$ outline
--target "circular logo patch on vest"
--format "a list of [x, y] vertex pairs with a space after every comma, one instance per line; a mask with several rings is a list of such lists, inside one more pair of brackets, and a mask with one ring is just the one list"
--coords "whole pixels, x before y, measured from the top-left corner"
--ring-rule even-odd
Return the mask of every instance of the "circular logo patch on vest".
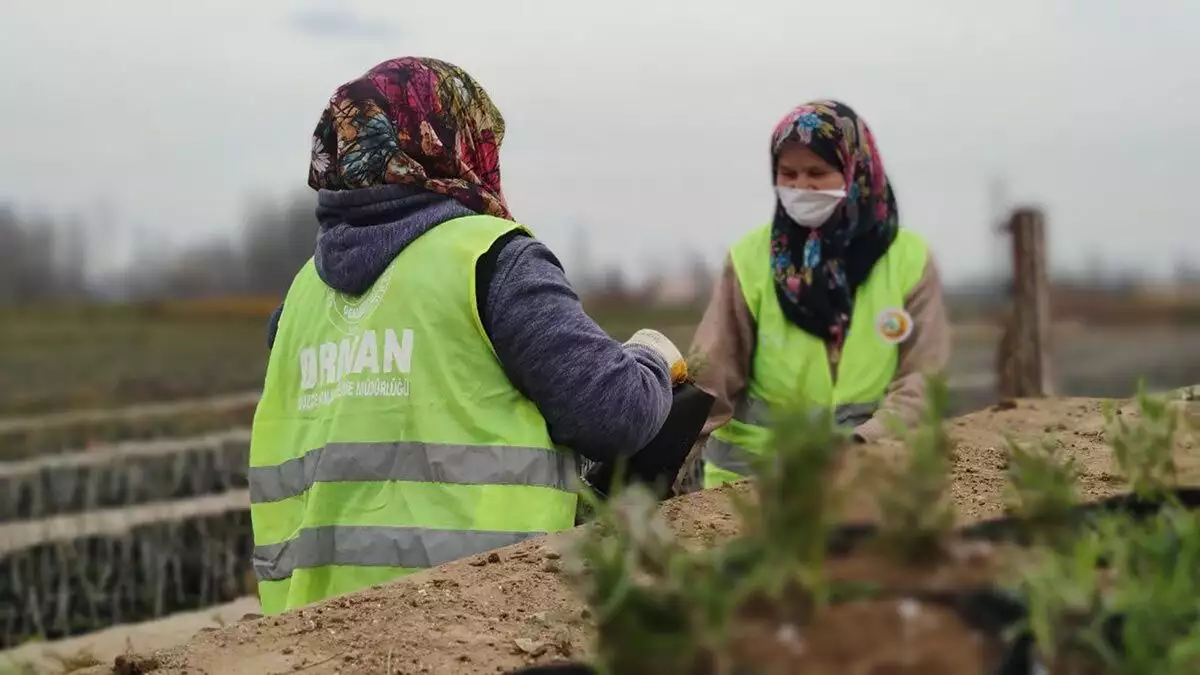
[[336, 329], [347, 335], [356, 335], [362, 332], [361, 323], [369, 317], [380, 304], [390, 284], [391, 270], [390, 266], [365, 295], [357, 297], [346, 295], [327, 288], [326, 305], [328, 319]]
[[875, 325], [877, 333], [887, 344], [898, 344], [904, 342], [911, 334], [913, 330], [913, 320], [910, 314], [902, 308], [889, 308], [881, 312], [876, 319]]

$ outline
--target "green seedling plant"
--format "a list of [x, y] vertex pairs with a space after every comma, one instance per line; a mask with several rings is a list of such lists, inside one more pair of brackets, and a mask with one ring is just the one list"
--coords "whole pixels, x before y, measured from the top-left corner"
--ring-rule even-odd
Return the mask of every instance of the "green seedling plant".
[[733, 617], [766, 604], [790, 620], [809, 618], [829, 601], [830, 595], [823, 571], [829, 533], [838, 497], [828, 480], [839, 451], [850, 439], [835, 427], [832, 413], [796, 406], [775, 413], [770, 456], [750, 459], [758, 479], [756, 501], [732, 497], [745, 522], [743, 535], [718, 550], [691, 553], [677, 543], [658, 514], [655, 496], [640, 486], [614, 486], [609, 500], [603, 502], [585, 490], [582, 496], [595, 518], [576, 546], [573, 569], [596, 616], [598, 629], [597, 668], [606, 673], [731, 673], [728, 647]]
[[1006, 441], [1011, 451], [1007, 467], [1006, 504], [1008, 511], [1022, 521], [1035, 544], [1055, 545], [1067, 535], [1077, 499], [1077, 485], [1080, 472], [1078, 463], [1074, 457], [1059, 458], [1053, 443], [1045, 442], [1035, 445], [1021, 443], [1010, 437]]
[[[829, 536], [841, 511], [839, 488], [830, 477], [849, 439], [835, 427], [832, 412], [794, 408], [772, 411], [770, 452], [748, 458], [757, 477], [756, 499], [734, 499], [744, 519], [743, 535], [714, 552], [690, 552], [678, 543], [658, 514], [654, 494], [639, 486], [615, 487], [607, 503], [585, 494], [597, 517], [578, 545], [584, 587], [599, 629], [598, 668], [605, 673], [733, 673], [731, 642], [739, 633], [736, 619], [766, 609], [769, 616], [800, 624], [816, 620], [828, 604], [875, 593], [870, 583], [843, 589], [829, 582], [825, 571]], [[1054, 672], [1101, 672], [1116, 675], [1182, 675], [1200, 671], [1200, 524], [1182, 508], [1172, 507], [1147, 524], [1119, 514], [1072, 524], [1079, 468], [1073, 459], [1060, 457], [1049, 444], [1025, 445], [1010, 440], [1008, 507], [1041, 536], [1020, 566], [1013, 586], [1028, 607], [1024, 629], [1033, 636], [1039, 658]], [[943, 380], [930, 379], [926, 409], [917, 426], [903, 434], [907, 453], [902, 465], [888, 473], [879, 498], [880, 543], [907, 563], [927, 562], [939, 554], [955, 520], [947, 497], [953, 447], [942, 423], [948, 394]], [[1142, 495], [1163, 495], [1177, 472], [1170, 451], [1177, 426], [1168, 409], [1157, 400], [1140, 395], [1141, 420], [1129, 421], [1107, 409], [1111, 443], [1119, 465]], [[1086, 671], [1061, 669], [1081, 665]]]
[[1122, 514], [1106, 516], [1095, 521], [1070, 547], [1041, 556], [1037, 565], [1026, 571], [1019, 586], [1028, 608], [1027, 627], [1035, 638], [1039, 655], [1052, 669], [1067, 662], [1114, 675], [1188, 675], [1200, 671], [1200, 524], [1193, 514], [1170, 505], [1161, 514], [1142, 523]]
[[31, 663], [5, 659], [0, 659], [0, 675], [36, 675], [38, 669]]
[[797, 618], [809, 618], [829, 603], [829, 589], [824, 573], [829, 533], [840, 510], [840, 494], [831, 479], [836, 459], [849, 443], [849, 435], [836, 427], [833, 412], [798, 403], [772, 411], [771, 451], [768, 456], [751, 458], [757, 478], [757, 503], [733, 497], [746, 529], [746, 535], [731, 548], [731, 556], [742, 555], [756, 560], [749, 577], [750, 586], [769, 597], [788, 597]]
[[[1085, 529], [1070, 541], [1060, 539], [1058, 547], [1042, 547], [1034, 552], [1035, 565], [1023, 569], [1018, 586], [1029, 610], [1025, 628], [1033, 634], [1039, 654], [1050, 666], [1049, 673], [1067, 661], [1097, 672], [1118, 675], [1182, 675], [1200, 672], [1200, 534], [1200, 519], [1170, 497], [1178, 473], [1173, 452], [1181, 422], [1166, 398], [1148, 396], [1140, 385], [1135, 401], [1140, 415], [1121, 416], [1111, 404], [1104, 407], [1109, 441], [1116, 461], [1135, 495], [1145, 499], [1161, 499], [1164, 505], [1157, 514], [1143, 520], [1126, 513], [1108, 514], [1080, 524]], [[1066, 463], [1053, 464], [1048, 447], [1038, 451], [1015, 446], [1010, 469], [1010, 495], [1015, 495], [1028, 520], [1058, 520], [1070, 507], [1066, 486], [1076, 471]]]
[[602, 504], [592, 495], [584, 495], [597, 519], [584, 532], [575, 550], [573, 572], [595, 614], [598, 631], [597, 668], [606, 674], [629, 673], [635, 675], [668, 672], [689, 673], [703, 668], [704, 661], [719, 658], [723, 650], [725, 620], [731, 613], [732, 596], [729, 588], [714, 579], [714, 568], [706, 555], [690, 553], [675, 541], [669, 528], [657, 512], [657, 498], [642, 485], [614, 486], [612, 497]]
[[927, 401], [915, 429], [900, 432], [906, 447], [905, 461], [896, 469], [886, 469], [878, 501], [880, 516], [879, 541], [887, 550], [909, 564], [927, 562], [941, 554], [941, 544], [954, 525], [953, 505], [945, 498], [951, 481], [953, 447], [943, 423], [948, 404], [948, 388], [943, 378], [930, 376], [927, 380]]
[[1114, 582], [1104, 595], [1106, 616], [1121, 617], [1114, 629], [1123, 647], [1120, 651], [1108, 650], [1102, 653], [1106, 666], [1117, 675], [1182, 675], [1200, 672], [1200, 522], [1195, 515], [1178, 506], [1168, 506], [1159, 515], [1143, 523], [1136, 523], [1127, 518], [1119, 521], [1110, 529], [1107, 552]]
[[1149, 396], [1143, 386], [1140, 382], [1135, 400], [1139, 411], [1139, 419], [1131, 421], [1107, 402], [1102, 411], [1107, 424], [1108, 440], [1113, 450], [1117, 463], [1134, 493], [1141, 498], [1154, 498], [1163, 496], [1176, 481], [1179, 470], [1173, 455], [1176, 437], [1179, 430], [1179, 418], [1166, 398]]
[[1038, 658], [1053, 672], [1070, 657], [1078, 658], [1092, 649], [1092, 644], [1084, 635], [1094, 635], [1096, 631], [1091, 629], [1100, 608], [1100, 569], [1105, 553], [1105, 540], [1099, 531], [1089, 531], [1058, 550], [1041, 551], [1019, 571], [1014, 591], [1024, 600], [1027, 614], [1024, 623], [1016, 627], [1013, 633], [1027, 631], [1033, 636]]

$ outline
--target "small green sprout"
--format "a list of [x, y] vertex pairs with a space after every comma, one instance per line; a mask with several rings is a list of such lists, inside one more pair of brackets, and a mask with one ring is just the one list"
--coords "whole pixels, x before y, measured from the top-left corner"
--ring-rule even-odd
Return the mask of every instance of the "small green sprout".
[[1105, 540], [1099, 532], [1091, 531], [1078, 538], [1062, 551], [1044, 551], [1035, 557], [1035, 561], [1021, 570], [1015, 591], [1025, 600], [1027, 615], [1024, 625], [1017, 627], [1030, 632], [1035, 642], [1038, 657], [1048, 665], [1050, 673], [1065, 658], [1089, 652], [1087, 639], [1081, 640], [1081, 636], [1100, 610], [1100, 568], [1105, 550]]
[[[810, 621], [830, 604], [877, 596], [882, 586], [867, 579], [834, 583], [826, 573], [829, 535], [841, 511], [842, 492], [833, 477], [848, 434], [836, 428], [832, 412], [793, 407], [772, 411], [772, 444], [765, 456], [755, 458], [757, 500], [735, 500], [744, 518], [744, 534], [713, 552], [690, 552], [677, 543], [657, 512], [658, 502], [646, 488], [615, 486], [607, 503], [584, 491], [584, 500], [596, 513], [596, 521], [582, 532], [577, 569], [598, 627], [597, 667], [604, 673], [734, 673], [733, 640], [739, 639], [738, 618], [762, 613], [794, 624]], [[1048, 672], [1091, 672], [1118, 675], [1187, 675], [1200, 670], [1200, 520], [1175, 503], [1144, 523], [1125, 513], [1087, 519], [1072, 518], [1080, 467], [1049, 444], [1028, 445], [1009, 439], [1007, 506], [1032, 528], [1034, 546], [1015, 558], [1014, 590], [1024, 601], [1028, 612], [1022, 629], [1032, 636]], [[906, 563], [926, 562], [938, 555], [954, 524], [953, 506], [946, 497], [951, 475], [953, 446], [942, 423], [948, 395], [944, 380], [930, 379], [926, 409], [914, 429], [902, 430], [907, 454], [900, 466], [884, 472], [886, 482], [879, 495], [880, 543]], [[1110, 440], [1119, 465], [1140, 495], [1162, 497], [1177, 474], [1172, 452], [1179, 421], [1167, 404], [1139, 392], [1140, 420], [1131, 421], [1106, 408]]]
[[597, 519], [583, 534], [576, 551], [575, 575], [585, 590], [586, 598], [594, 609], [599, 636], [596, 666], [606, 673], [650, 674], [665, 672], [690, 672], [696, 664], [723, 652], [722, 646], [724, 620], [731, 614], [732, 595], [726, 585], [716, 580], [707, 556], [689, 553], [675, 541], [668, 526], [657, 512], [657, 498], [643, 486], [635, 485], [617, 490], [604, 505], [592, 505]]
[[1143, 384], [1139, 383], [1136, 399], [1140, 419], [1132, 423], [1117, 411], [1111, 403], [1106, 403], [1103, 410], [1108, 429], [1108, 439], [1120, 468], [1135, 494], [1144, 498], [1161, 497], [1177, 480], [1177, 466], [1173, 455], [1176, 436], [1179, 429], [1179, 417], [1165, 398], [1151, 396], [1146, 393]]
[[12, 660], [6, 658], [0, 660], [0, 675], [36, 675], [38, 669], [32, 663]]
[[1021, 443], [1010, 437], [1007, 441], [1010, 449], [1010, 456], [1007, 468], [1006, 502], [1008, 510], [1026, 523], [1036, 543], [1053, 543], [1070, 523], [1072, 513], [1077, 500], [1077, 483], [1080, 471], [1078, 463], [1074, 457], [1059, 458], [1053, 444], [1046, 442], [1036, 446]]
[[887, 469], [878, 502], [880, 514], [880, 543], [907, 562], [924, 562], [940, 553], [942, 542], [953, 526], [955, 517], [952, 504], [946, 497], [951, 478], [953, 446], [943, 424], [944, 414], [948, 407], [948, 389], [944, 379], [931, 377], [927, 381], [927, 402], [916, 428], [905, 434], [906, 462], [896, 469]]
[[1143, 523], [1136, 523], [1126, 517], [1109, 530], [1107, 560], [1114, 580], [1104, 595], [1105, 615], [1121, 617], [1114, 627], [1122, 648], [1103, 653], [1107, 667], [1120, 675], [1182, 675], [1200, 672], [1200, 580], [1200, 519], [1184, 509], [1169, 505], [1157, 516]]
[[772, 411], [772, 455], [756, 460], [757, 504], [734, 498], [748, 531], [742, 546], [756, 549], [753, 555], [757, 558], [755, 581], [763, 591], [777, 598], [783, 593], [800, 596], [804, 614], [811, 614], [828, 603], [828, 589], [823, 572], [829, 533], [838, 512], [838, 495], [831, 481], [836, 458], [849, 441], [846, 434], [835, 427], [832, 410], [813, 408], [799, 403]]
[[1068, 662], [1097, 672], [1118, 675], [1183, 675], [1200, 672], [1200, 570], [1200, 519], [1178, 506], [1169, 505], [1157, 515], [1141, 522], [1125, 514], [1106, 515], [1091, 522], [1074, 542], [1057, 550], [1043, 549], [1035, 552], [1036, 564], [1024, 569], [1017, 587], [1029, 611], [1024, 627], [1033, 634], [1039, 655], [1050, 667], [1048, 672], [1077, 672], [1056, 670], [1055, 666]]

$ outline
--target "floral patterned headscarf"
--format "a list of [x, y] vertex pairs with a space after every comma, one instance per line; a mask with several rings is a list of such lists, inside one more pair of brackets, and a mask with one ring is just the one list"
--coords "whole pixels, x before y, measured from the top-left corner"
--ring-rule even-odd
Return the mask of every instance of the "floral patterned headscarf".
[[506, 128], [503, 118], [483, 88], [461, 68], [433, 58], [404, 57], [379, 64], [359, 78], [337, 88], [314, 130], [309, 180], [313, 189], [348, 190], [390, 184], [409, 184], [452, 197], [475, 212], [511, 219], [501, 188], [498, 152]]
[[774, 180], [780, 153], [786, 143], [794, 141], [805, 144], [818, 156], [843, 172], [847, 195], [832, 221], [817, 229], [802, 228], [787, 216], [777, 199], [772, 231], [771, 258], [778, 300], [785, 316], [796, 326], [840, 348], [852, 318], [854, 293], [893, 242], [898, 230], [898, 213], [895, 198], [870, 128], [851, 108], [837, 101], [817, 101], [794, 108], [776, 127], [771, 139], [772, 176]]

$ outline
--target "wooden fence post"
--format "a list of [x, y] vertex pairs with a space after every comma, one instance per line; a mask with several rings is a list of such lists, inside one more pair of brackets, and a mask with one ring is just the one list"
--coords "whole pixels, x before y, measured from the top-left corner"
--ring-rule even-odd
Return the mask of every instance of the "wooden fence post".
[[1049, 353], [1051, 322], [1049, 285], [1047, 271], [1045, 241], [1045, 218], [1040, 210], [1029, 208], [1015, 210], [1005, 227], [1012, 239], [1012, 302], [1011, 313], [999, 347], [997, 356], [999, 395], [1005, 398], [1033, 398], [1053, 395]]

